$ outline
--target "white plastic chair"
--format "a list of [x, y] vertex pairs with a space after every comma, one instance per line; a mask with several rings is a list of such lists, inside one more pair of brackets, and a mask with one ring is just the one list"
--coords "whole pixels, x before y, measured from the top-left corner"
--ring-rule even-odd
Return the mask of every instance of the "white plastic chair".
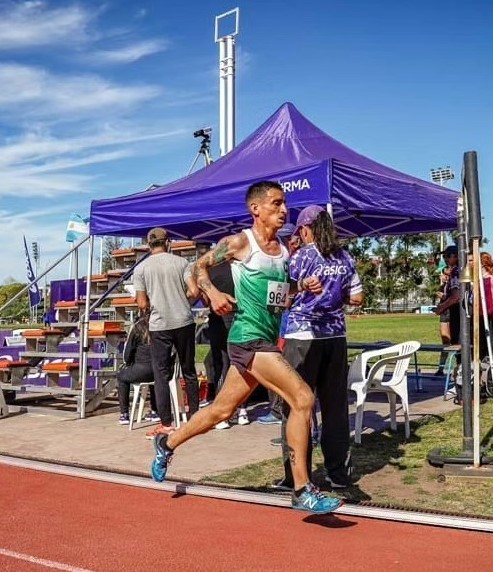
[[[130, 419], [129, 430], [131, 431], [133, 428], [134, 420], [137, 424], [142, 422], [145, 403], [147, 396], [149, 386], [154, 386], [154, 381], [152, 382], [148, 382], [134, 383], [130, 385], [132, 385], [133, 395], [132, 403], [130, 415]], [[138, 410], [136, 409], [138, 404]], [[137, 410], [137, 416], [135, 415]]]
[[[172, 411], [176, 427], [180, 427], [181, 423], [187, 421], [186, 411], [184, 406], [182, 390], [180, 382], [180, 367], [178, 359], [176, 359], [173, 376], [169, 383]], [[154, 382], [145, 382], [141, 383], [136, 383], [132, 384], [133, 392], [133, 397], [130, 418], [129, 430], [131, 431], [133, 427], [134, 421], [138, 423], [142, 422], [144, 408], [149, 386], [154, 386]], [[137, 416], [134, 415], [137, 410]]]
[[[407, 440], [410, 436], [409, 411], [407, 376], [410, 359], [419, 348], [421, 344], [416, 341], [408, 341], [385, 348], [366, 351], [357, 356], [350, 366], [348, 374], [348, 388], [356, 393], [355, 443], [361, 443], [361, 435], [363, 423], [364, 404], [368, 393], [375, 392], [386, 392], [390, 405], [391, 429], [395, 431], [397, 427], [396, 420], [396, 397], [400, 397], [405, 420], [405, 435]], [[384, 376], [388, 367], [393, 367], [391, 378], [384, 381]], [[382, 357], [373, 364], [369, 366], [370, 359]]]

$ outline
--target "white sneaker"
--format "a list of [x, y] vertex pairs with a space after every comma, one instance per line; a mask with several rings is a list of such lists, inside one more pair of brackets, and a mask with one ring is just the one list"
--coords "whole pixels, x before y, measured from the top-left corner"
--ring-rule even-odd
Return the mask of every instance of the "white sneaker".
[[246, 409], [239, 409], [238, 416], [238, 425], [246, 425], [250, 423]]
[[215, 429], [218, 430], [222, 430], [227, 429], [231, 427], [228, 421], [223, 421], [215, 425]]

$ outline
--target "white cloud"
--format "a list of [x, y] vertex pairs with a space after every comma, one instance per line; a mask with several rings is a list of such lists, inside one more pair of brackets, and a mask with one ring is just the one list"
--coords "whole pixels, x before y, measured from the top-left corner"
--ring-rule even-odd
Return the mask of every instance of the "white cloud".
[[85, 59], [96, 64], [123, 64], [135, 62], [147, 56], [164, 51], [168, 48], [169, 43], [162, 40], [148, 40], [109, 50], [91, 51]]
[[9, 50], [29, 47], [50, 46], [68, 42], [72, 43], [86, 39], [87, 29], [94, 17], [94, 13], [76, 4], [59, 8], [49, 8], [45, 2], [39, 1], [14, 3], [10, 2], [4, 4], [0, 9], [0, 50]]
[[[81, 175], [70, 171], [79, 167], [110, 162], [137, 155], [143, 151], [140, 146], [143, 142], [179, 135], [185, 131], [181, 129], [150, 133], [146, 133], [141, 130], [121, 130], [108, 128], [88, 136], [57, 138], [49, 134], [27, 133], [17, 140], [0, 147], [0, 196], [18, 196], [21, 189], [23, 197], [53, 197], [70, 193], [82, 193], [89, 189], [96, 175]], [[68, 171], [64, 174], [59, 171]]]
[[116, 113], [120, 110], [128, 108], [157, 97], [161, 94], [161, 87], [149, 85], [133, 86], [120, 86], [95, 75], [58, 75], [39, 68], [10, 63], [11, 64], [0, 64], [0, 83], [3, 87], [0, 91], [0, 114], [4, 109], [11, 114], [11, 110], [22, 109], [23, 116], [27, 113], [38, 117], [55, 116], [59, 119], [75, 114], [80, 115], [100, 111]]
[[7, 165], [22, 164], [26, 162], [37, 162], [43, 159], [69, 154], [73, 155], [88, 150], [118, 145], [119, 146], [137, 143], [181, 134], [186, 130], [180, 129], [150, 133], [140, 129], [123, 129], [107, 127], [85, 136], [58, 138], [46, 133], [29, 132], [20, 137], [15, 141], [11, 141], [6, 145], [0, 148], [0, 167]]

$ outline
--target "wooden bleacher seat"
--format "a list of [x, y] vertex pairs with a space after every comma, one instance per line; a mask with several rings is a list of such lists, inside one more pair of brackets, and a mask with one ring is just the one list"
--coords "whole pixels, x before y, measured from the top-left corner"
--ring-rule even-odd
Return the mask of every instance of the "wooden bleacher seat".
[[58, 345], [62, 341], [66, 334], [63, 330], [56, 329], [44, 328], [45, 329], [25, 330], [22, 334], [26, 341], [26, 351], [43, 351], [50, 352], [57, 351]]
[[89, 337], [104, 337], [110, 335], [125, 335], [125, 330], [121, 327], [121, 322], [107, 321], [90, 321], [89, 326]]
[[126, 311], [134, 311], [138, 309], [137, 303], [135, 297], [122, 297], [120, 298], [115, 298], [111, 300], [111, 305], [115, 310], [117, 317], [122, 320], [126, 320]]
[[29, 362], [24, 360], [18, 360], [14, 361], [6, 360], [0, 360], [0, 383], [7, 383], [13, 385], [20, 385], [29, 367]]
[[116, 306], [129, 306], [136, 305], [136, 298], [134, 297], [122, 297], [120, 298], [115, 298], [111, 300], [111, 305]]
[[56, 309], [69, 308], [77, 308], [85, 304], [85, 300], [75, 300], [73, 301], [59, 301], [55, 303], [55, 307]]
[[[108, 276], [105, 272], [104, 274], [99, 274], [91, 275], [91, 281], [94, 282], [104, 282], [108, 280]], [[84, 275], [83, 280], [87, 282], [87, 276], [85, 276]]]
[[77, 316], [77, 320], [82, 307], [85, 303], [85, 300], [75, 300], [73, 301], [59, 301], [55, 303], [54, 307], [58, 312], [58, 321], [63, 322], [70, 322], [70, 316]]
[[44, 329], [28, 329], [30, 330], [25, 330], [21, 333], [24, 338], [43, 337], [44, 335]]
[[70, 378], [70, 389], [79, 389], [80, 385], [80, 368], [79, 363], [56, 362], [58, 363], [48, 363], [43, 365], [41, 369], [45, 374], [47, 381], [47, 386], [55, 386], [59, 385], [59, 378], [63, 375], [69, 374]]
[[134, 253], [134, 249], [132, 248], [124, 248], [120, 249], [115, 249], [111, 251], [111, 256], [114, 257], [129, 255], [133, 255]]

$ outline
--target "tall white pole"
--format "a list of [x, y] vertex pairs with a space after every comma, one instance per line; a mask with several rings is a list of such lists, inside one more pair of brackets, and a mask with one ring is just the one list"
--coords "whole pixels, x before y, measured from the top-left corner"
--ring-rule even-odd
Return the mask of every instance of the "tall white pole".
[[99, 246], [99, 274], [102, 274], [103, 262], [103, 237], [100, 237], [99, 240], [100, 241]]
[[235, 41], [234, 36], [230, 35], [226, 37], [226, 104], [227, 123], [226, 121], [227, 141], [226, 152], [230, 152], [235, 146], [235, 79]]
[[90, 294], [92, 267], [94, 244], [94, 236], [89, 236], [89, 242], [87, 268], [87, 276], [86, 289], [85, 308], [84, 313], [79, 323], [80, 336], [79, 347], [79, 371], [81, 383], [81, 389], [79, 405], [80, 409], [80, 418], [84, 419], [86, 415], [87, 372], [88, 367], [89, 337], [89, 324]]
[[[235, 37], [238, 33], [239, 25], [239, 7], [215, 17], [215, 42], [219, 44], [219, 125], [220, 155], [224, 155], [233, 149], [235, 145], [235, 71]], [[230, 20], [234, 17], [234, 27], [233, 31], [222, 36], [219, 31], [220, 23], [226, 20]]]
[[74, 280], [74, 299], [78, 301], [79, 295], [79, 285], [78, 281], [79, 273], [79, 249], [75, 249], [74, 254], [74, 275], [75, 273]]
[[[70, 280], [72, 277], [72, 270], [74, 253], [73, 250], [72, 250], [70, 254], [69, 264], [68, 279]], [[73, 249], [73, 243], [72, 241], [71, 246]]]
[[226, 97], [227, 81], [226, 76], [227, 72], [226, 49], [226, 38], [219, 39], [219, 137], [220, 155], [222, 156], [227, 153], [227, 139], [226, 126], [227, 122], [226, 109]]

